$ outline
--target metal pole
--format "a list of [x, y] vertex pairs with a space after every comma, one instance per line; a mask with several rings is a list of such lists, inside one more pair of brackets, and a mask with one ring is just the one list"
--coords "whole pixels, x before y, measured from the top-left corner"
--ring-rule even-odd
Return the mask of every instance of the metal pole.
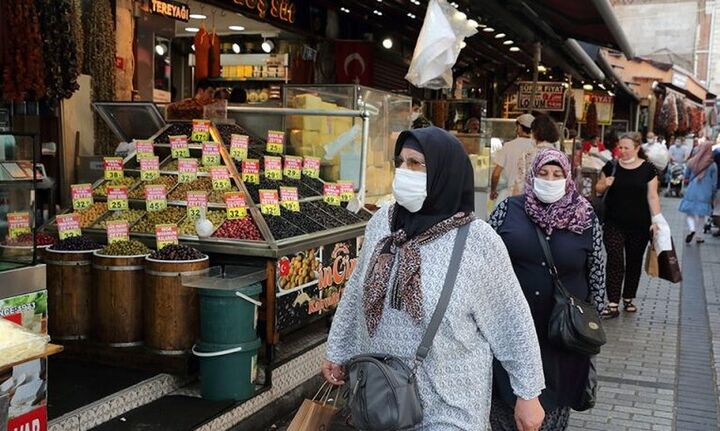
[[532, 88], [529, 105], [527, 111], [529, 113], [533, 111], [535, 98], [537, 90], [538, 76], [538, 68], [540, 64], [541, 58], [541, 50], [542, 46], [540, 42], [534, 42], [533, 68], [533, 79]]
[[369, 114], [364, 110], [333, 110], [311, 109], [284, 108], [262, 107], [230, 106], [228, 105], [227, 112], [250, 113], [282, 115], [312, 115], [338, 117], [362, 117]]
[[367, 169], [366, 164], [368, 147], [370, 123], [370, 116], [367, 111], [363, 111], [362, 120], [362, 148], [360, 162], [360, 171], [359, 199], [362, 207], [365, 203], [366, 185], [366, 179]]

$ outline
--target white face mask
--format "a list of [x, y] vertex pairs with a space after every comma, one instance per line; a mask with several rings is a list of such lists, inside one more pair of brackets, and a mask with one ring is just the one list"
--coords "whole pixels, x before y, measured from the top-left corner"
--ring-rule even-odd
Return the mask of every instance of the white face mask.
[[415, 111], [410, 114], [410, 120], [413, 122], [419, 118], [420, 114], [419, 112]]
[[633, 163], [636, 161], [636, 157], [631, 157], [633, 158], [627, 159], [625, 160], [621, 159], [621, 162], [628, 164]]
[[419, 211], [422, 207], [427, 196], [427, 174], [423, 172], [412, 171], [408, 169], [401, 168], [397, 168], [395, 174], [393, 185], [393, 193], [397, 203], [405, 208], [412, 213]]
[[548, 204], [556, 202], [562, 198], [565, 194], [567, 179], [557, 180], [545, 180], [541, 178], [534, 178], [533, 185], [533, 189], [535, 194], [540, 201]]

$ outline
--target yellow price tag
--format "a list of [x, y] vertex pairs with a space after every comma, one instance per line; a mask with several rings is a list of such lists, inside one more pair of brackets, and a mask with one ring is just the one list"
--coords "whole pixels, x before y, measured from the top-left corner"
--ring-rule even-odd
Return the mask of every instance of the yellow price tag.
[[194, 220], [199, 218], [201, 214], [201, 207], [193, 206], [188, 206], [187, 209], [187, 217]]
[[108, 209], [113, 211], [128, 210], [128, 200], [126, 199], [108, 199]]
[[261, 207], [261, 213], [267, 215], [279, 216], [281, 215], [280, 210], [280, 208], [278, 204], [262, 204]]
[[298, 201], [284, 201], [280, 203], [284, 208], [290, 211], [297, 212], [301, 211], [300, 210], [300, 206]]
[[163, 210], [167, 208], [167, 201], [165, 200], [148, 200], [150, 201], [146, 201], [146, 210], [150, 212]]
[[243, 182], [251, 184], [259, 184], [259, 174], [253, 173], [242, 173], [242, 178]]
[[274, 180], [282, 180], [282, 171], [278, 170], [266, 170], [265, 172], [265, 176], [267, 179]]
[[175, 159], [183, 158], [187, 158], [190, 157], [189, 147], [177, 147], [171, 149], [171, 157]]
[[178, 182], [181, 183], [190, 183], [196, 180], [197, 180], [197, 173], [195, 172], [180, 172], [179, 175]]
[[151, 181], [156, 179], [159, 178], [160, 174], [158, 170], [144, 170], [146, 171], [141, 171], [141, 180], [144, 181]]
[[122, 171], [110, 170], [106, 170], [105, 173], [104, 178], [107, 180], [111, 180], [120, 179], [124, 178], [124, 172]]
[[223, 178], [219, 179], [212, 179], [212, 184], [213, 190], [227, 190], [231, 188], [231, 183], [229, 178]]
[[281, 154], [283, 153], [284, 145], [281, 143], [272, 143], [268, 142], [266, 148], [267, 153]]
[[216, 166], [220, 165], [220, 160], [221, 160], [219, 155], [213, 155], [215, 154], [211, 155], [203, 155], [202, 158], [202, 162], [204, 166]]
[[226, 218], [230, 220], [235, 220], [245, 218], [247, 215], [247, 209], [245, 208], [232, 208], [228, 207], [226, 211]]
[[86, 209], [93, 205], [92, 188], [91, 184], [75, 184], [71, 186], [72, 204], [74, 210], [81, 210]]
[[107, 180], [121, 179], [124, 177], [123, 166], [123, 162], [122, 158], [118, 157], [105, 157], [103, 161], [104, 171], [104, 178]]

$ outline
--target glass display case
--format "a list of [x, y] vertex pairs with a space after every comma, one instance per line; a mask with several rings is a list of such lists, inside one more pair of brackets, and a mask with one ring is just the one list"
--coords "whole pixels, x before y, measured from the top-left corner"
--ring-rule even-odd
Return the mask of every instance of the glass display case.
[[[284, 106], [292, 108], [333, 110], [367, 110], [370, 115], [369, 131], [364, 166], [362, 166], [362, 129], [360, 118], [311, 116], [288, 116], [285, 125], [289, 139], [290, 151], [295, 155], [322, 157], [321, 177], [327, 181], [352, 181], [358, 193], [364, 196], [364, 203], [374, 204], [392, 193], [393, 163], [395, 141], [401, 132], [410, 128], [411, 98], [367, 87], [355, 85], [287, 85], [284, 94]], [[364, 169], [366, 184], [365, 190], [358, 191]]]

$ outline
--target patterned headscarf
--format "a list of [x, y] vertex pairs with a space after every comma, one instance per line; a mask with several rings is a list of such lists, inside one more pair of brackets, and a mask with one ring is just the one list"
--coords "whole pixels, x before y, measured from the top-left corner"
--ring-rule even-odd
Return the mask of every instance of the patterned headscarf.
[[[579, 194], [575, 184], [571, 177], [571, 168], [567, 155], [555, 149], [543, 149], [536, 154], [531, 170], [526, 178], [525, 197], [525, 210], [530, 219], [548, 234], [551, 234], [554, 229], [565, 229], [580, 234], [592, 226], [593, 220], [593, 210], [588, 200]], [[566, 178], [565, 194], [559, 201], [549, 204], [542, 203], [535, 195], [533, 184], [535, 178], [542, 167], [549, 163], [558, 164], [562, 169]]]
[[688, 167], [698, 180], [701, 180], [704, 176], [709, 166], [714, 162], [713, 160], [712, 147], [710, 143], [706, 141], [698, 145], [696, 152], [688, 161]]

